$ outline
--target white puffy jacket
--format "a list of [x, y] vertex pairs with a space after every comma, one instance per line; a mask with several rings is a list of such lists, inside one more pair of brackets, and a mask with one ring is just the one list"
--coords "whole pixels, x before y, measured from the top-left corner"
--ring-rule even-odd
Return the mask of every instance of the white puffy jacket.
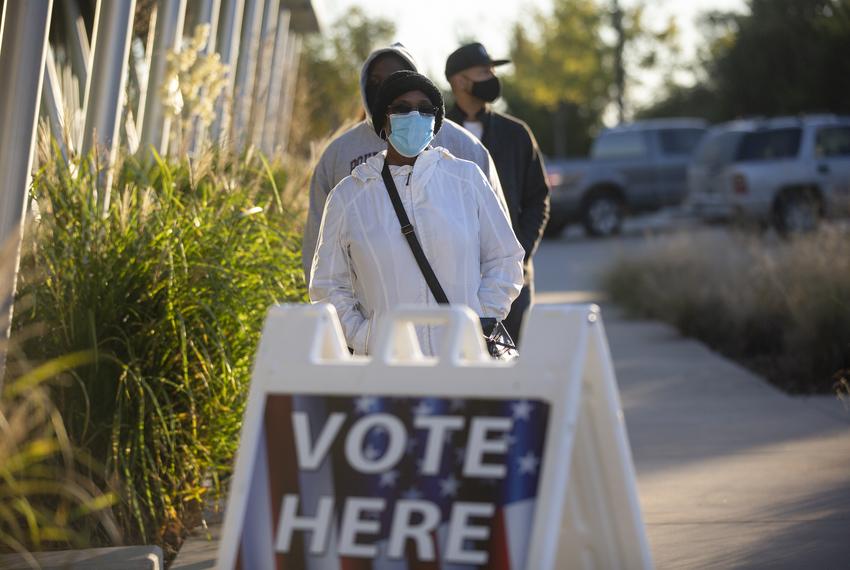
[[[522, 260], [524, 253], [494, 192], [478, 166], [471, 162], [455, 158], [445, 148], [426, 149], [417, 159], [414, 166], [391, 166], [390, 170], [409, 218], [424, 251], [450, 302], [467, 305], [480, 316], [504, 319], [523, 284]], [[332, 190], [323, 215], [317, 248], [313, 259], [309, 292], [313, 303], [330, 302], [336, 307], [348, 344], [358, 355], [372, 352], [376, 323], [395, 307], [404, 304], [431, 306], [437, 305], [404, 237], [381, 175], [386, 154], [386, 150], [362, 163]], [[417, 332], [424, 354], [434, 354], [439, 347], [440, 327], [418, 326]]]

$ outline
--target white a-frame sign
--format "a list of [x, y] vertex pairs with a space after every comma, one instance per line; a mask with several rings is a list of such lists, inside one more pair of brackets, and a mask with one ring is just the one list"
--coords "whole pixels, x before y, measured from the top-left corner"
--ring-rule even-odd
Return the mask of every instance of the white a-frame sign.
[[[254, 370], [218, 557], [219, 569], [321, 569], [490, 568], [502, 570], [593, 569], [650, 569], [652, 563], [638, 502], [633, 465], [604, 328], [596, 306], [540, 306], [532, 308], [525, 326], [520, 358], [510, 363], [493, 361], [485, 352], [477, 317], [467, 309], [454, 307], [397, 311], [378, 334], [374, 358], [350, 356], [334, 311], [330, 305], [289, 305], [272, 308], [266, 323]], [[436, 358], [422, 356], [413, 324], [442, 324], [444, 344]]]

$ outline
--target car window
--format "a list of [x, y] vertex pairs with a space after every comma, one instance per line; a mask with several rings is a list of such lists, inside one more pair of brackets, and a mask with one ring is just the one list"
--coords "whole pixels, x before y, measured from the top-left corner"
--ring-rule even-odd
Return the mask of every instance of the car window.
[[703, 129], [692, 129], [681, 128], [677, 129], [663, 129], [658, 131], [660, 144], [662, 152], [667, 155], [688, 155], [692, 154], [699, 143], [705, 132]]
[[821, 129], [817, 132], [815, 146], [815, 156], [821, 157], [850, 156], [850, 127], [826, 127]]
[[801, 138], [801, 129], [797, 127], [790, 128], [766, 129], [745, 134], [738, 149], [737, 159], [741, 161], [747, 161], [768, 160], [794, 157], [798, 155]]
[[640, 131], [631, 131], [629, 132], [622, 132], [604, 133], [598, 137], [591, 151], [591, 157], [597, 159], [615, 159], [638, 158], [648, 155], [644, 133]]
[[695, 154], [695, 162], [708, 165], [718, 165], [726, 163], [733, 159], [737, 150], [739, 142], [744, 133], [737, 131], [727, 131], [708, 135], [703, 138], [701, 143]]

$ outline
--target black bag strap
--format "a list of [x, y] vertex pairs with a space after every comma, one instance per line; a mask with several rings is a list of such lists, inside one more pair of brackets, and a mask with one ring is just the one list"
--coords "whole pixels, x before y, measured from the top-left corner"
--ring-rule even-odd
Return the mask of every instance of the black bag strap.
[[407, 215], [386, 161], [381, 172], [388, 193], [401, 226], [401, 231], [406, 239], [423, 276], [431, 292], [438, 304], [449, 304], [449, 300], [441, 286], [437, 277], [428, 261]]

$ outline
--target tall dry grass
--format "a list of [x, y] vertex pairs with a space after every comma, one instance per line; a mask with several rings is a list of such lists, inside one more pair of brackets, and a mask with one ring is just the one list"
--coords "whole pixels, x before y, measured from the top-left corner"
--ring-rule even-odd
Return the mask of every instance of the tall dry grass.
[[618, 260], [604, 277], [604, 287], [613, 300], [635, 316], [661, 319], [674, 325], [686, 335], [697, 337], [716, 349], [747, 364], [790, 392], [830, 392], [836, 390], [841, 371], [850, 368], [850, 233], [846, 228], [827, 227], [814, 234], [801, 236], [786, 242], [759, 235], [706, 233], [669, 236], [657, 239], [646, 253]]

